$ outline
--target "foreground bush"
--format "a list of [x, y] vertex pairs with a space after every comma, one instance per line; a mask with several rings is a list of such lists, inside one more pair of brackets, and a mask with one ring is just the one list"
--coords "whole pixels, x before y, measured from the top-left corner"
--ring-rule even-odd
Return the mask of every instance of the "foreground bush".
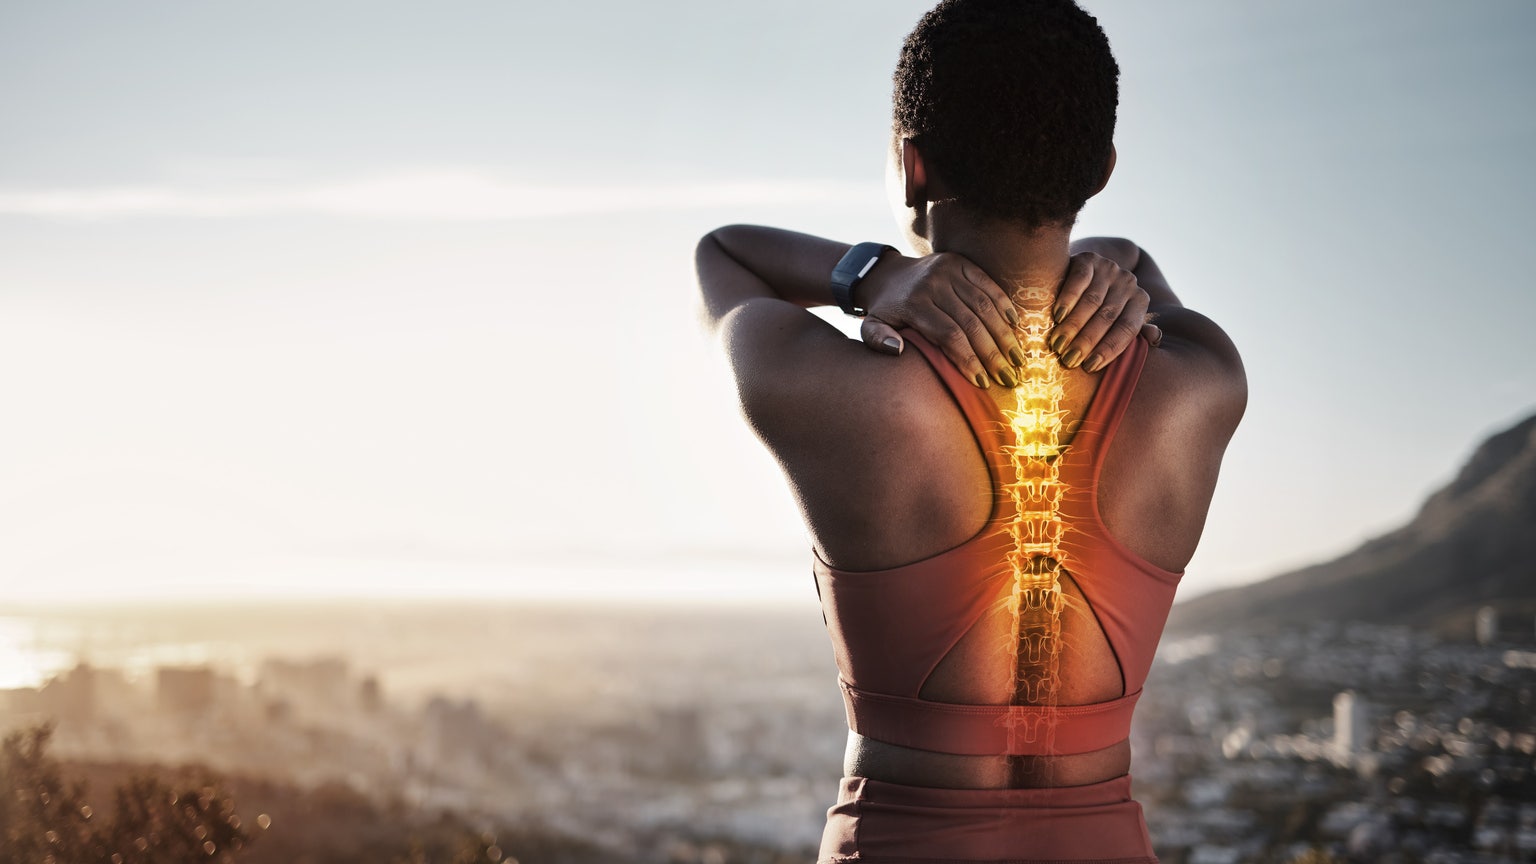
[[45, 752], [53, 729], [48, 724], [6, 736], [0, 746], [0, 864], [189, 864], [208, 861], [234, 862], [251, 839], [228, 792], [210, 778], [174, 786], [148, 773], [136, 774], [113, 790], [111, 814], [97, 814], [87, 800], [87, 784], [78, 780], [66, 784], [60, 765]]

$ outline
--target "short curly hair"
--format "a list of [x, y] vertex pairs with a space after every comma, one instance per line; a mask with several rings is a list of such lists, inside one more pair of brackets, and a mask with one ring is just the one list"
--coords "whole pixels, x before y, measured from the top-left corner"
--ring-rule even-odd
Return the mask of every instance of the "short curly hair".
[[944, 0], [926, 14], [906, 39], [894, 76], [893, 125], [897, 138], [913, 138], [933, 171], [949, 186], [962, 204], [978, 212], [1028, 226], [1071, 225], [1087, 199], [1100, 187], [1111, 154], [1118, 96], [1118, 66], [1098, 21], [1070, 0]]

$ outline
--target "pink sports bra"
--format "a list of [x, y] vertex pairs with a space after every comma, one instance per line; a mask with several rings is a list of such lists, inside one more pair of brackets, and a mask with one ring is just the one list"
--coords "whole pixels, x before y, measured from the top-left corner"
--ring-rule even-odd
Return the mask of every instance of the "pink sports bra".
[[[1012, 479], [1013, 466], [1003, 455], [1007, 425], [999, 409], [934, 346], [913, 331], [901, 334], [928, 359], [961, 409], [987, 460], [996, 502], [985, 528], [963, 544], [909, 565], [876, 571], [846, 571], [832, 568], [817, 556], [814, 571], [827, 627], [832, 640], [849, 728], [864, 737], [902, 746], [959, 755], [1063, 755], [1094, 751], [1128, 739], [1132, 716], [1182, 575], [1155, 566], [1131, 552], [1110, 535], [1100, 516], [1096, 491], [1103, 458], [1134, 392], [1151, 346], [1142, 338], [1104, 369], [1100, 385], [1057, 466], [1067, 489], [1058, 512], [1069, 528], [1061, 545], [1071, 562], [1067, 567], [1114, 652], [1124, 680], [1124, 695], [1115, 700], [1085, 705], [983, 705], [944, 703], [921, 699], [918, 694], [936, 666], [996, 601], [1012, 576], [1005, 558], [1012, 544], [1006, 529], [1014, 517], [1013, 506], [1001, 492]], [[1050, 723], [1051, 735], [1036, 734], [1044, 723]]]

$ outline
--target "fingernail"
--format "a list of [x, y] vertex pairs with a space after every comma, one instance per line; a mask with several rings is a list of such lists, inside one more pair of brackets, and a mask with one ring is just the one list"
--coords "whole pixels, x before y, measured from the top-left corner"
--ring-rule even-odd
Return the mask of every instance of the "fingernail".
[[987, 389], [989, 386], [989, 382], [987, 376], [983, 373], [977, 373], [974, 379], [978, 387], [982, 389]]
[[1065, 334], [1056, 334], [1049, 340], [1049, 345], [1053, 353], [1060, 354], [1065, 344]]
[[1016, 386], [1016, 380], [1010, 370], [1006, 369], [1000, 369], [997, 374], [999, 382], [1004, 386], [1011, 389]]
[[893, 351], [899, 353], [901, 349], [901, 341], [895, 337], [887, 337], [883, 340], [882, 344]]
[[1105, 360], [1100, 353], [1095, 353], [1089, 357], [1088, 361], [1083, 365], [1084, 371], [1091, 373], [1095, 373], [1099, 371]]
[[1068, 311], [1067, 307], [1063, 306], [1057, 306], [1053, 311], [1053, 319], [1056, 323], [1060, 323], [1067, 317]]
[[1010, 325], [1017, 326], [1019, 322], [1019, 318], [1017, 313], [1013, 308], [1009, 307], [1004, 309], [1004, 316]]
[[1009, 351], [1010, 360], [1015, 367], [1023, 367], [1025, 364], [1025, 355], [1022, 348], [1016, 346]]
[[1082, 354], [1081, 350], [1073, 347], [1062, 359], [1061, 363], [1065, 367], [1070, 369], [1075, 367], [1081, 358]]

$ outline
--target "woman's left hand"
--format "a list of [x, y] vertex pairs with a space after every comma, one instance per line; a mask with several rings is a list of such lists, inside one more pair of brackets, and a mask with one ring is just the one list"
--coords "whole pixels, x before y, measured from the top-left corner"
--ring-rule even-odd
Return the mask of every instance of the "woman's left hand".
[[1147, 314], [1150, 298], [1137, 282], [1135, 275], [1109, 259], [1092, 252], [1082, 252], [1072, 256], [1053, 310], [1053, 319], [1058, 322], [1046, 341], [1066, 368], [1080, 366], [1089, 374], [1101, 370], [1129, 347], [1137, 335], [1144, 332], [1155, 347], [1161, 340], [1163, 334]]

